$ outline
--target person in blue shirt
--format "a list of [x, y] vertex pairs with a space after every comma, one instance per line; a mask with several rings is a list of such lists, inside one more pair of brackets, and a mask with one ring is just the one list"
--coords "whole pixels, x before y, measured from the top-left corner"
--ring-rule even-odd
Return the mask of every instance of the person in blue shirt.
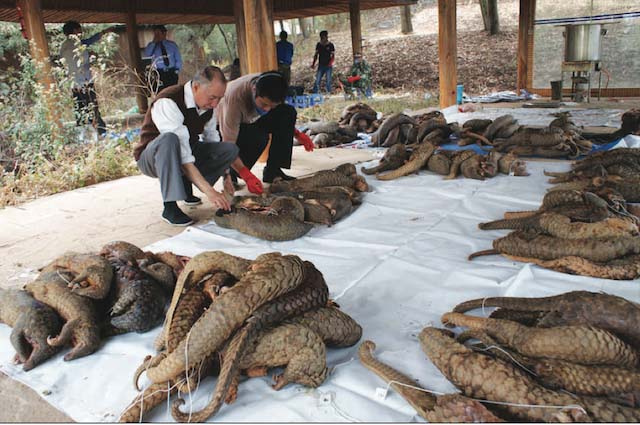
[[60, 48], [60, 56], [67, 68], [69, 76], [72, 80], [72, 92], [74, 99], [74, 106], [76, 118], [76, 124], [80, 126], [87, 121], [91, 122], [100, 136], [106, 134], [106, 127], [98, 108], [98, 103], [93, 78], [90, 67], [90, 56], [87, 47], [99, 41], [106, 32], [115, 32], [115, 27], [110, 27], [97, 33], [86, 39], [82, 38], [83, 31], [81, 25], [76, 21], [68, 21], [63, 26], [63, 32], [66, 37]]
[[293, 44], [287, 41], [288, 33], [283, 30], [280, 33], [280, 40], [276, 43], [278, 66], [278, 71], [281, 73], [288, 85], [290, 84], [291, 74], [291, 69], [292, 59], [294, 52], [294, 48]]
[[182, 59], [178, 47], [176, 43], [166, 38], [167, 32], [167, 28], [163, 25], [153, 25], [154, 34], [154, 38], [146, 47], [144, 53], [145, 57], [151, 57], [152, 63], [152, 68], [154, 68], [159, 72], [160, 85], [158, 89], [161, 90], [167, 87], [178, 84], [178, 79], [179, 73], [182, 67]]

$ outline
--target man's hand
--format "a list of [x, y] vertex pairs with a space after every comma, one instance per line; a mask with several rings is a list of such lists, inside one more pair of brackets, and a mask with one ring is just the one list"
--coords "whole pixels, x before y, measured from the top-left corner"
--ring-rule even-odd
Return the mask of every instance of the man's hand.
[[314, 145], [310, 137], [304, 133], [303, 133], [296, 129], [294, 129], [294, 135], [297, 140], [303, 145], [306, 151], [311, 152], [314, 150]]
[[251, 172], [246, 166], [238, 172], [241, 178], [245, 181], [247, 185], [247, 189], [252, 193], [258, 195], [263, 193], [263, 188], [262, 184], [258, 178], [253, 174]]
[[232, 208], [223, 193], [220, 193], [214, 190], [212, 190], [210, 194], [207, 195], [208, 199], [215, 208], [224, 210], [228, 211]]
[[312, 63], [310, 67], [312, 69], [316, 68], [315, 67], [315, 63]]

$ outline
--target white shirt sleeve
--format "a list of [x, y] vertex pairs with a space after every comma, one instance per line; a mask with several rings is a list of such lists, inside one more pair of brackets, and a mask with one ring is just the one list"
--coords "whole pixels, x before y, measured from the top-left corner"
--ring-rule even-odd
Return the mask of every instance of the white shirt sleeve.
[[189, 141], [190, 138], [188, 129], [183, 123], [184, 117], [177, 105], [173, 100], [166, 98], [161, 98], [154, 102], [151, 111], [151, 117], [159, 132], [164, 133], [171, 132], [178, 136], [180, 144], [180, 148], [181, 164], [191, 163], [195, 163], [195, 158], [192, 153], [191, 147]]
[[203, 132], [203, 140], [206, 142], [220, 142], [221, 140], [218, 132], [216, 128], [217, 124], [215, 110], [212, 117], [205, 125]]

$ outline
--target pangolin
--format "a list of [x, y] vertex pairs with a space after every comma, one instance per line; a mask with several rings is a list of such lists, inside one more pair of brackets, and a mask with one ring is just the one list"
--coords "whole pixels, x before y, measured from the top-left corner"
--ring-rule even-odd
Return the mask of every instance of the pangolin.
[[610, 365], [634, 368], [638, 366], [638, 353], [631, 347], [610, 332], [590, 326], [579, 325], [561, 326], [550, 328], [531, 328], [509, 320], [494, 319], [469, 316], [459, 313], [447, 313], [442, 316], [442, 322], [448, 325], [459, 326], [465, 326], [475, 330], [483, 331], [499, 342], [523, 355], [530, 357], [543, 357], [551, 359], [565, 360], [587, 365]]
[[492, 297], [470, 300], [457, 305], [453, 311], [460, 313], [482, 307], [498, 307], [524, 311], [540, 311], [547, 312], [546, 326], [588, 325], [600, 328], [612, 332], [628, 343], [640, 350], [640, 306], [624, 298], [609, 294], [584, 291], [573, 291], [549, 297], [535, 298], [509, 297]]
[[59, 351], [60, 347], [51, 346], [47, 341], [48, 336], [58, 334], [62, 326], [62, 321], [56, 312], [50, 307], [36, 300], [25, 291], [13, 289], [0, 289], [0, 322], [4, 323], [13, 328], [10, 337], [11, 343], [16, 351], [16, 360], [23, 365], [23, 370], [29, 371]]
[[416, 382], [400, 372], [376, 359], [373, 354], [376, 346], [372, 341], [364, 341], [360, 346], [358, 354], [361, 363], [367, 368], [379, 376], [397, 392], [425, 419], [430, 422], [503, 422], [484, 406], [478, 402], [467, 398], [459, 394], [451, 394], [440, 396], [436, 396], [421, 390]]
[[[168, 381], [183, 371], [189, 369], [219, 348], [224, 341], [258, 308], [263, 304], [297, 287], [304, 277], [302, 260], [295, 256], [283, 256], [278, 258], [270, 258], [252, 263], [250, 270], [241, 278], [239, 282], [219, 297], [216, 301], [196, 322], [192, 327], [187, 338], [180, 342], [179, 346], [155, 367], [147, 370], [147, 375], [152, 382], [156, 383]], [[188, 351], [188, 363], [186, 354]]]

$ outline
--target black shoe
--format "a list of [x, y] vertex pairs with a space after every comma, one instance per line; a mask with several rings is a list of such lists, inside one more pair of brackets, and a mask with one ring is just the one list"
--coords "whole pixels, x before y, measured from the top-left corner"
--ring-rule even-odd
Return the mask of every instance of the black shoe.
[[272, 169], [266, 166], [263, 172], [263, 182], [268, 183], [272, 183], [276, 177], [280, 177], [283, 180], [295, 180], [296, 178], [292, 176], [286, 175], [280, 168], [276, 168]]
[[179, 208], [175, 202], [166, 202], [164, 208], [162, 215], [164, 221], [175, 226], [185, 227], [193, 223], [193, 220], [181, 210]]
[[188, 206], [196, 206], [202, 204], [201, 198], [191, 195], [185, 200], [184, 199], [184, 204]]

